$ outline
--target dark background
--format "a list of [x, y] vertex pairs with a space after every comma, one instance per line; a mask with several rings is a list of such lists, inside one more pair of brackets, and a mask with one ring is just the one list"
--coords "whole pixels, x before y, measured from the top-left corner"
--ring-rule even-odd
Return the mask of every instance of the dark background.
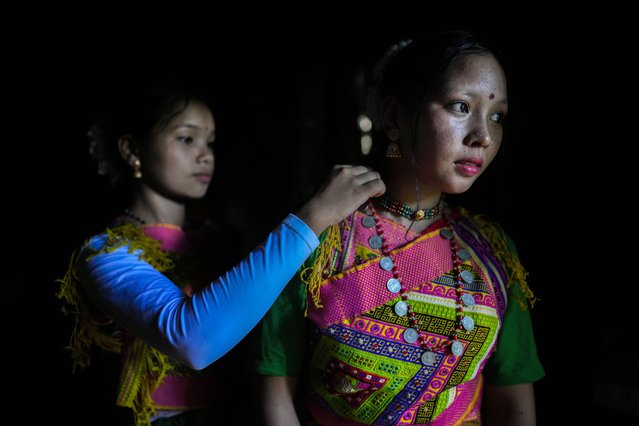
[[623, 21], [625, 11], [580, 10], [561, 16], [549, 9], [511, 10], [505, 19], [486, 9], [416, 12], [413, 5], [401, 15], [378, 10], [348, 17], [334, 10], [286, 11], [299, 14], [297, 19], [270, 18], [247, 6], [245, 19], [226, 20], [224, 16], [196, 10], [176, 13], [173, 19], [160, 22], [152, 17], [123, 15], [94, 22], [97, 12], [80, 19], [49, 19], [41, 9], [39, 21], [25, 20], [19, 31], [5, 33], [4, 125], [3, 172], [7, 255], [3, 255], [8, 278], [3, 293], [5, 367], [9, 372], [10, 412], [73, 424], [86, 399], [102, 395], [69, 374], [71, 364], [63, 351], [70, 323], [60, 316], [54, 281], [65, 272], [71, 251], [122, 209], [88, 157], [86, 131], [94, 111], [120, 91], [143, 82], [183, 80], [205, 88], [215, 95], [217, 124], [216, 173], [206, 204], [215, 214], [239, 228], [245, 245], [256, 245], [286, 214], [311, 194], [332, 164], [352, 158], [358, 151], [357, 115], [363, 111], [363, 95], [359, 83], [375, 61], [393, 42], [438, 28], [462, 27], [478, 30], [497, 41], [508, 61], [510, 109], [503, 150], [498, 159], [464, 198], [468, 207], [496, 218], [513, 237], [529, 275], [529, 283], [541, 300], [532, 312], [539, 353], [548, 375], [536, 385], [539, 425], [567, 421], [584, 424], [623, 424], [639, 420], [639, 352], [633, 349], [635, 334], [633, 250], [629, 247], [634, 229], [631, 202], [635, 197], [632, 150], [637, 138], [633, 68], [627, 63], [635, 44]]

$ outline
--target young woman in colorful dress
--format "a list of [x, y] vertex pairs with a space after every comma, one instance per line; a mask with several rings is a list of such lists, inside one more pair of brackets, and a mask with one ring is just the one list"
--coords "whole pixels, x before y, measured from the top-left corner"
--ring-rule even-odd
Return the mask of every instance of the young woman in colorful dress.
[[545, 374], [538, 359], [529, 310], [535, 301], [512, 241], [497, 223], [446, 201], [445, 195], [465, 193], [490, 165], [500, 149], [508, 103], [506, 76], [498, 54], [471, 34], [453, 30], [397, 44], [377, 64], [369, 98], [371, 119], [379, 132], [371, 157], [382, 160], [379, 169], [388, 189], [384, 197], [372, 198], [360, 209], [323, 233], [320, 245], [261, 322], [253, 368], [260, 376], [260, 391], [263, 416], [268, 426], [301, 425], [347, 426], [366, 425], [455, 425], [460, 424], [535, 425], [534, 382]]
[[[210, 226], [194, 229], [187, 219], [189, 202], [204, 197], [213, 178], [215, 161], [214, 150], [216, 127], [212, 111], [203, 99], [176, 88], [156, 88], [124, 100], [100, 123], [91, 129], [91, 152], [101, 171], [129, 195], [125, 210], [104, 231], [92, 237], [74, 254], [67, 274], [60, 280], [61, 286], [58, 296], [64, 301], [64, 310], [76, 320], [69, 347], [75, 366], [84, 367], [108, 353], [114, 353], [117, 388], [113, 394], [115, 405], [124, 407], [122, 424], [152, 425], [178, 425], [209, 424], [235, 415], [222, 402], [229, 389], [237, 389], [230, 381], [220, 380], [221, 369], [212, 365], [246, 336], [264, 314], [303, 262], [319, 244], [318, 236], [327, 227], [345, 218], [370, 197], [385, 192], [378, 173], [362, 166], [336, 166], [322, 188], [296, 212], [290, 214], [243, 260], [228, 255], [235, 236], [229, 236]], [[106, 412], [93, 412], [85, 424], [112, 424]]]

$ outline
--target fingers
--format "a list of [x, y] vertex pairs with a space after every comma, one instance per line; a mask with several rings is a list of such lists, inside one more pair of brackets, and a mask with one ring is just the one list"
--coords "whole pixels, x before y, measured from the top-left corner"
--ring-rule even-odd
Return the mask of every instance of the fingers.
[[339, 180], [340, 177], [349, 182], [345, 185], [350, 185], [354, 188], [361, 187], [368, 195], [368, 197], [382, 195], [386, 189], [379, 173], [369, 167], [366, 166], [338, 165], [333, 166], [333, 172], [332, 176], [334, 180]]
[[370, 198], [383, 194], [386, 188], [379, 173], [365, 166], [335, 165], [331, 174], [322, 187], [302, 208], [296, 215], [302, 219], [318, 234], [329, 225], [337, 223], [356, 210]]

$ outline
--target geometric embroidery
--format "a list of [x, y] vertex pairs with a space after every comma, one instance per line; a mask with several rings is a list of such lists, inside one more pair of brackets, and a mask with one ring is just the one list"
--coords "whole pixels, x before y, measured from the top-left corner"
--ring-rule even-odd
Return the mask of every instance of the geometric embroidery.
[[[434, 363], [424, 365], [420, 359], [424, 350], [418, 344], [405, 342], [404, 334], [409, 325], [408, 316], [398, 316], [394, 310], [395, 303], [402, 299], [398, 296], [380, 304], [333, 322], [326, 321], [318, 330], [320, 335], [313, 345], [311, 364], [317, 374], [311, 374], [313, 393], [325, 407], [343, 417], [365, 424], [389, 425], [427, 423], [456, 401], [465, 406], [470, 406], [456, 393], [466, 388], [481, 369], [494, 343], [499, 327], [499, 313], [494, 304], [496, 289], [493, 283], [503, 280], [501, 273], [494, 276], [488, 271], [480, 252], [470, 249], [473, 257], [461, 266], [462, 270], [473, 272], [474, 282], [464, 284], [464, 290], [475, 298], [475, 306], [464, 308], [464, 314], [475, 320], [474, 328], [458, 332], [458, 340], [463, 346], [462, 355], [457, 357], [447, 353], [435, 353]], [[414, 281], [407, 295], [422, 334], [430, 346], [437, 346], [448, 338], [456, 325], [456, 297], [453, 271], [447, 271], [422, 283]], [[354, 248], [355, 266], [380, 255], [358, 241], [349, 247]], [[347, 301], [351, 288], [335, 281], [333, 289]], [[367, 287], [376, 293], [387, 291], [383, 280], [379, 285]], [[454, 414], [448, 410], [447, 419], [458, 419], [464, 411]], [[358, 275], [351, 275], [349, 283], [360, 284]], [[352, 231], [357, 235], [359, 222], [355, 221]], [[423, 259], [429, 263], [428, 252], [424, 249]], [[402, 244], [403, 234], [398, 233], [398, 246]], [[462, 242], [467, 249], [470, 237]]]
[[330, 393], [337, 394], [344, 398], [346, 402], [354, 408], [359, 407], [371, 394], [371, 392], [380, 389], [388, 380], [388, 378], [373, 374], [347, 364], [333, 357], [327, 364], [324, 375], [324, 382], [327, 389]]

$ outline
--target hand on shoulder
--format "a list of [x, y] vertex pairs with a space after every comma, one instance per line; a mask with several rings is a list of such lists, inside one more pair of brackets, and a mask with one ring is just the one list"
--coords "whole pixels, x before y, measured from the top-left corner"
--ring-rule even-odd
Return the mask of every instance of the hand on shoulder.
[[386, 190], [385, 185], [381, 178], [379, 173], [366, 166], [342, 165], [335, 165], [327, 179], [316, 193], [296, 214], [301, 219], [318, 235], [329, 226], [339, 222], [353, 212], [371, 197], [381, 196]]

